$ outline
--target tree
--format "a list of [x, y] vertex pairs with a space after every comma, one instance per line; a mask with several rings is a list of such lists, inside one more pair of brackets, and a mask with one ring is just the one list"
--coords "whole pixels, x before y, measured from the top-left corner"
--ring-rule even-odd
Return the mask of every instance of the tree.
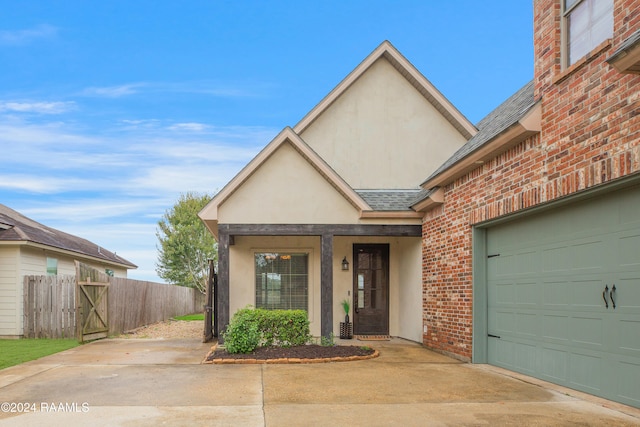
[[208, 275], [208, 259], [217, 260], [217, 244], [214, 238], [197, 215], [200, 210], [207, 204], [211, 197], [207, 194], [200, 196], [193, 193], [182, 194], [172, 209], [166, 211], [162, 218], [158, 223], [156, 234], [159, 240], [158, 259], [156, 270], [159, 276], [173, 284], [195, 288], [205, 293]]

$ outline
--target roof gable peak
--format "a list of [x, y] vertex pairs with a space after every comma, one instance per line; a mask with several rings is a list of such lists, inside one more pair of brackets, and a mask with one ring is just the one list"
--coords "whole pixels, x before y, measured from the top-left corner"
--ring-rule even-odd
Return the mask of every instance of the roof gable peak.
[[293, 131], [298, 134], [302, 134], [317, 118], [333, 104], [335, 100], [350, 88], [352, 84], [362, 76], [377, 61], [382, 58], [386, 60], [423, 96], [467, 139], [473, 136], [477, 131], [474, 125], [447, 100], [424, 75], [419, 72], [389, 41], [385, 40], [350, 73], [299, 122], [294, 126]]

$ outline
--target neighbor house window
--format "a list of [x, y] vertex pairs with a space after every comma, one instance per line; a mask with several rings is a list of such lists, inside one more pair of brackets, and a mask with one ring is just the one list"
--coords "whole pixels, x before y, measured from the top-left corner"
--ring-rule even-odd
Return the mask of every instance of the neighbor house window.
[[605, 40], [612, 37], [613, 33], [613, 0], [563, 0], [565, 60], [565, 66], [569, 66], [587, 54]]
[[50, 275], [57, 275], [58, 271], [58, 263], [57, 259], [53, 258], [47, 257], [46, 261], [47, 263], [46, 267], [47, 269], [47, 274]]
[[255, 268], [256, 278], [255, 286], [256, 292], [255, 296], [256, 308], [273, 309], [298, 309], [307, 310], [308, 306], [308, 253], [255, 253]]

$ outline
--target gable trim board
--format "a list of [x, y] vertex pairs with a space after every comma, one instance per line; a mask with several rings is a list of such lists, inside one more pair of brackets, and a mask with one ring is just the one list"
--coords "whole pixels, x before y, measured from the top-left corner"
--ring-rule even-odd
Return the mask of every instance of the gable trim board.
[[302, 119], [293, 129], [297, 134], [301, 134], [326, 110], [357, 80], [378, 60], [383, 57], [389, 61], [399, 73], [403, 75], [409, 82], [413, 86], [450, 122], [453, 127], [467, 139], [476, 134], [478, 130], [456, 108], [388, 41], [384, 41], [368, 56]]

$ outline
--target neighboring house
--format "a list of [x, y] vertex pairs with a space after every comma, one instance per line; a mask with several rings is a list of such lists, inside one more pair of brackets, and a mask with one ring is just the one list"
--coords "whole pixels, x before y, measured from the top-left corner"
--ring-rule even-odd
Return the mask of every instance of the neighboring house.
[[[411, 209], [411, 203], [423, 193], [418, 184], [464, 144], [477, 130], [389, 43], [385, 41], [293, 128], [287, 127], [272, 141], [201, 211], [200, 216], [218, 241], [219, 297], [218, 316], [220, 325], [225, 326], [235, 311], [248, 305], [271, 308], [298, 308], [308, 310], [312, 334], [327, 336], [337, 330], [344, 316], [340, 303], [345, 298], [353, 301], [354, 312], [350, 313], [356, 334], [401, 336], [415, 341], [422, 341], [421, 225], [423, 215]], [[349, 271], [342, 270], [343, 260], [349, 264]]]
[[423, 210], [424, 345], [475, 363], [489, 363], [631, 405], [640, 407], [640, 74], [640, 1], [623, 0], [538, 0], [534, 2], [534, 80], [479, 123], [479, 132], [421, 184], [426, 191], [442, 190], [442, 199]]
[[75, 260], [81, 261], [116, 277], [126, 277], [128, 269], [138, 268], [134, 264], [89, 241], [43, 225], [26, 217], [0, 203], [0, 337], [20, 337], [23, 333], [23, 275], [40, 275], [75, 274]]
[[[235, 310], [246, 305], [308, 309], [314, 335], [337, 333], [343, 315], [339, 301], [352, 298], [355, 312], [351, 313], [357, 334], [388, 334], [422, 342], [428, 347], [466, 361], [492, 364], [640, 408], [640, 105], [640, 0], [535, 0], [534, 5], [534, 79], [473, 127], [387, 41], [381, 45], [294, 128], [286, 128], [199, 213], [219, 241], [219, 323], [224, 327]], [[343, 258], [350, 264], [348, 273], [340, 269]]]

